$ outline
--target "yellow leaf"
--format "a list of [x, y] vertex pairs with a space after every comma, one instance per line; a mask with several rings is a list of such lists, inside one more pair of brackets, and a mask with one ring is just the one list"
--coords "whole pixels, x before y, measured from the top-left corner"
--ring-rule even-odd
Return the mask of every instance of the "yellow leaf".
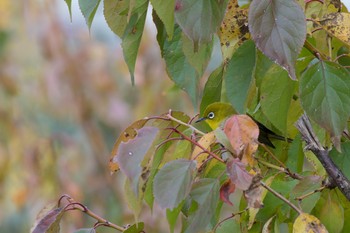
[[[193, 160], [194, 158], [197, 162], [197, 168], [198, 170], [209, 157], [209, 155], [208, 153], [204, 153], [202, 148], [198, 146], [196, 146], [193, 151], [192, 154], [191, 159]], [[216, 143], [216, 138], [214, 133], [212, 130], [212, 132], [205, 134], [198, 142], [203, 148], [209, 151], [210, 151], [210, 147], [215, 141]]]
[[307, 214], [308, 213], [303, 213], [298, 216], [293, 225], [293, 233], [328, 233], [327, 229], [324, 226], [320, 221], [320, 220], [315, 217], [315, 216]]
[[350, 45], [350, 14], [348, 13], [343, 12], [339, 13], [338, 12], [336, 13], [331, 13], [326, 15], [320, 20], [318, 22], [322, 28], [328, 32], [328, 33], [337, 38], [348, 45]]
[[250, 38], [248, 26], [248, 9], [241, 9], [238, 4], [238, 0], [230, 0], [228, 4], [225, 16], [221, 25], [219, 33], [218, 33], [221, 44], [222, 53], [225, 60], [226, 61], [231, 58], [232, 55], [236, 48], [240, 45], [246, 40]]

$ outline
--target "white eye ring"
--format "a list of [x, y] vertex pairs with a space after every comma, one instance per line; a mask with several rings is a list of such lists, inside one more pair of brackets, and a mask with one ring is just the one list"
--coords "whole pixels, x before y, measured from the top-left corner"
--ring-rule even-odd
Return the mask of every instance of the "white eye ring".
[[215, 116], [214, 112], [210, 112], [207, 117], [210, 119], [213, 119]]

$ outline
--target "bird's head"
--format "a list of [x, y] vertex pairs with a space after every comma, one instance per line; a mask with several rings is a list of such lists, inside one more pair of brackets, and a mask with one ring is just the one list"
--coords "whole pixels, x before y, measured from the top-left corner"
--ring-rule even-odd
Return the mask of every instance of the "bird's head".
[[197, 120], [196, 122], [204, 121], [214, 130], [218, 127], [219, 127], [222, 122], [228, 117], [236, 113], [234, 109], [231, 105], [227, 103], [216, 102], [207, 106], [204, 112], [202, 117]]

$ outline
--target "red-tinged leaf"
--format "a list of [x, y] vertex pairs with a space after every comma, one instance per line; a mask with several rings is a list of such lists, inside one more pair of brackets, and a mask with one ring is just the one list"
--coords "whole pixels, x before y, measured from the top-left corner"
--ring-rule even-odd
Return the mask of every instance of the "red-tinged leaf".
[[235, 185], [236, 184], [232, 183], [231, 179], [229, 179], [221, 186], [220, 191], [220, 199], [224, 202], [232, 206], [233, 206], [233, 204], [229, 199], [230, 194], [234, 193], [235, 189]]
[[250, 165], [253, 166], [255, 162], [253, 156], [258, 148], [258, 144], [259, 128], [255, 122], [249, 116], [245, 115], [234, 115], [226, 120], [224, 127], [224, 131], [227, 137], [228, 138], [233, 149], [233, 153], [239, 158], [246, 162]]
[[141, 164], [145, 156], [151, 147], [158, 133], [159, 129], [155, 127], [147, 126], [137, 130], [137, 134], [134, 139], [130, 140], [127, 142], [121, 142], [117, 152], [118, 156], [116, 158], [121, 170], [127, 177], [130, 181], [132, 186], [135, 193], [137, 193], [139, 184], [140, 176], [142, 172], [142, 168]]
[[207, 42], [212, 40], [212, 35], [216, 32], [220, 25], [223, 19], [225, 13], [228, 0], [176, 0], [175, 7], [175, 18], [177, 22], [180, 26], [186, 35], [190, 38], [196, 43]]
[[253, 175], [250, 174], [246, 169], [246, 164], [242, 163], [239, 159], [235, 158], [237, 159], [232, 159], [227, 162], [227, 172], [233, 184], [238, 188], [242, 190], [247, 190], [250, 186], [252, 183], [253, 179]]
[[305, 16], [301, 7], [295, 0], [254, 0], [250, 6], [248, 18], [249, 29], [252, 37], [258, 47], [264, 54], [287, 70], [290, 76], [294, 81], [296, 78], [295, 67], [295, 63], [299, 53], [304, 43], [306, 36], [306, 23]]
[[248, 190], [244, 191], [244, 197], [246, 198], [247, 202], [247, 206], [250, 208], [261, 208], [263, 207], [262, 198], [263, 200], [263, 195], [262, 188], [260, 184], [260, 182], [262, 178], [260, 175], [255, 175], [252, 180], [252, 182]]
[[196, 167], [196, 162], [191, 160], [179, 159], [170, 162], [163, 166], [160, 170], [155, 176], [153, 185], [154, 195], [156, 202], [163, 208], [167, 208], [172, 209], [178, 206], [181, 201], [189, 194], [193, 182], [194, 174]]
[[59, 233], [60, 229], [60, 221], [64, 213], [64, 208], [55, 208], [45, 213], [31, 232], [32, 233]]

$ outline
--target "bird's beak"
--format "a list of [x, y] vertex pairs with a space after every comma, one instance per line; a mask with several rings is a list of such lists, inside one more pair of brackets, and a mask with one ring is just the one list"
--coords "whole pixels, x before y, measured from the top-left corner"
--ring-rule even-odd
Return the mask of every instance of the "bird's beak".
[[207, 119], [207, 117], [202, 117], [200, 118], [194, 122], [197, 123], [203, 121]]

